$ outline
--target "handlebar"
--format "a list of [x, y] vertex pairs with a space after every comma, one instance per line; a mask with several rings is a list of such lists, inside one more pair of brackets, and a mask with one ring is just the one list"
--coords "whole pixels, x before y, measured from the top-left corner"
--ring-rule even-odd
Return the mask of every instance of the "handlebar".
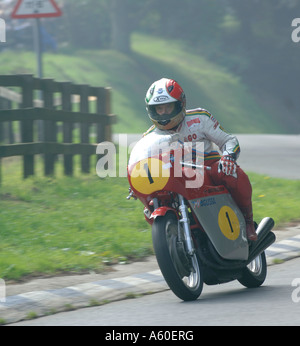
[[192, 168], [196, 168], [203, 169], [203, 168], [207, 170], [211, 170], [211, 167], [209, 166], [202, 165], [198, 165], [191, 163], [186, 163], [182, 161], [179, 163], [183, 166], [191, 167]]

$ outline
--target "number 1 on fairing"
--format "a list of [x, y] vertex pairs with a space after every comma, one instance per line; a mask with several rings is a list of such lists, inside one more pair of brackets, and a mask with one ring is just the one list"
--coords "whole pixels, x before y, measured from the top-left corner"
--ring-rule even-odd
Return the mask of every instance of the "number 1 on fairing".
[[150, 170], [148, 166], [148, 163], [145, 163], [144, 166], [144, 168], [147, 173], [150, 185], [151, 184], [155, 183], [154, 182], [152, 177], [151, 174]]

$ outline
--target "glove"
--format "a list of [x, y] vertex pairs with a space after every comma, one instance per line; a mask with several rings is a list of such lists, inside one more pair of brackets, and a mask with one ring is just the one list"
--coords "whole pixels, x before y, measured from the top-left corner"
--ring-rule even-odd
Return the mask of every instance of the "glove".
[[233, 177], [237, 178], [236, 167], [236, 161], [232, 156], [228, 155], [223, 155], [220, 160], [219, 162], [218, 169], [218, 173], [222, 172], [228, 175], [235, 176]]

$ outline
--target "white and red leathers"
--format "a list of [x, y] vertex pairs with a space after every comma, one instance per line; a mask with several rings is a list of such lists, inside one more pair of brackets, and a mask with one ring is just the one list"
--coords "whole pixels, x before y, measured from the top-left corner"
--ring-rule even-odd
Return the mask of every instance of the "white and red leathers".
[[[215, 185], [224, 185], [229, 191], [244, 215], [247, 226], [247, 235], [249, 240], [256, 240], [257, 236], [254, 229], [252, 209], [252, 188], [248, 177], [242, 169], [235, 162], [238, 157], [240, 152], [240, 148], [238, 140], [234, 135], [228, 133], [222, 128], [217, 120], [206, 110], [198, 107], [197, 109], [187, 110], [185, 116], [180, 124], [175, 129], [169, 130], [160, 130], [154, 125], [143, 135], [146, 135], [152, 131], [161, 132], [179, 133], [181, 138], [186, 142], [204, 142], [204, 155], [205, 165], [211, 166], [211, 170], [207, 171]], [[213, 145], [216, 144], [218, 148]]]

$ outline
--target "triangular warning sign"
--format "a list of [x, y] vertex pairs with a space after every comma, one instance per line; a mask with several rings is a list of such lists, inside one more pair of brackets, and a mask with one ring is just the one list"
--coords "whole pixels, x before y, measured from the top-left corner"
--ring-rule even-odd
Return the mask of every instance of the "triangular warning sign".
[[61, 11], [57, 5], [54, 0], [18, 0], [18, 1], [12, 13], [11, 17], [17, 19], [30, 18], [53, 17], [57, 17], [62, 15]]

